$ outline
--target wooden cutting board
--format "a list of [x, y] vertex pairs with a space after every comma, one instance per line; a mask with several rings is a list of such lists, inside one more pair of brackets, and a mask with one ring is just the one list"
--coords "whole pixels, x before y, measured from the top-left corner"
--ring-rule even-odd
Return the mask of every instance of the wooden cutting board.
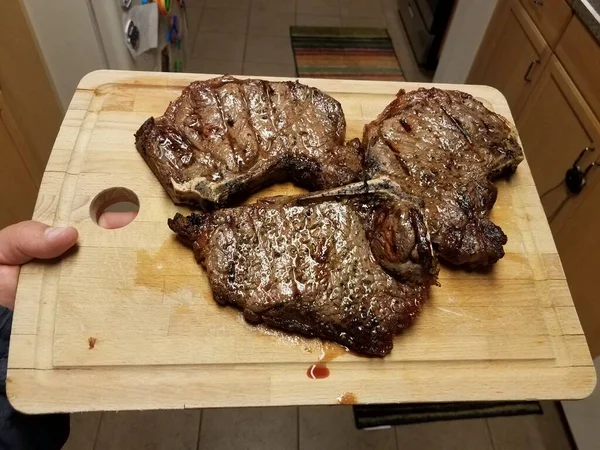
[[[431, 288], [431, 297], [414, 326], [396, 339], [393, 352], [384, 359], [369, 359], [340, 351], [340, 347], [247, 325], [236, 310], [217, 306], [212, 299], [206, 275], [196, 263], [190, 250], [177, 243], [165, 220], [187, 209], [174, 206], [134, 147], [134, 133], [147, 117], [160, 114], [190, 81], [212, 77], [205, 75], [102, 71], [89, 74], [81, 82], [68, 109], [43, 179], [33, 218], [52, 225], [75, 225], [80, 231], [79, 247], [59, 261], [30, 263], [23, 268], [19, 282], [9, 359], [8, 395], [15, 408], [32, 413], [72, 411], [309, 404], [542, 399], [574, 399], [588, 396], [596, 382], [595, 373], [552, 236], [528, 167], [524, 160], [511, 180], [498, 182], [499, 196], [491, 217], [508, 235], [505, 257], [487, 272], [443, 268], [440, 275], [441, 288]], [[363, 125], [377, 116], [400, 88], [414, 89], [425, 84], [305, 79], [301, 82], [320, 88], [341, 102], [347, 119], [348, 138], [361, 136]], [[140, 213], [130, 225], [117, 230], [102, 229], [90, 218], [90, 204], [102, 190], [122, 186], [138, 194]], [[505, 97], [490, 87], [444, 85], [469, 92], [497, 112], [511, 119]], [[330, 376], [313, 380], [306, 372], [318, 361], [325, 362]], [[290, 185], [271, 187], [261, 194], [291, 193], [296, 190]]]

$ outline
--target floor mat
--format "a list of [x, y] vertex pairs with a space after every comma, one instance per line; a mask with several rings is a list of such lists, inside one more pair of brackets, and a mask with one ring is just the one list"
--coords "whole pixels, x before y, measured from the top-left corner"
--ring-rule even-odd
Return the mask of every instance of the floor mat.
[[298, 77], [402, 81], [405, 79], [386, 28], [323, 27], [290, 27], [291, 41]]
[[534, 400], [529, 402], [471, 402], [449, 403], [424, 403], [381, 405], [354, 405], [354, 411], [355, 421], [357, 428], [369, 428], [393, 425], [399, 425], [437, 421], [521, 415], [536, 414], [542, 414], [540, 403]]

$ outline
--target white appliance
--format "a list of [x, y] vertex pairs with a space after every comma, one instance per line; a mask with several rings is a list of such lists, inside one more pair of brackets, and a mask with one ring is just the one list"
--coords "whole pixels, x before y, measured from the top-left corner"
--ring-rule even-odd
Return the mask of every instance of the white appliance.
[[[167, 15], [158, 15], [157, 28], [158, 43], [157, 47], [149, 50], [135, 58], [128, 47], [125, 29], [128, 8], [122, 7], [122, 0], [86, 0], [92, 17], [108, 69], [179, 72], [185, 70], [188, 44], [188, 35], [187, 18], [185, 6], [181, 6], [179, 0], [170, 0], [170, 9]], [[170, 43], [168, 37], [172, 36], [173, 20], [177, 23], [179, 43]], [[142, 0], [131, 0], [129, 9], [141, 4]], [[158, 8], [158, 4], [154, 3], [154, 7]]]

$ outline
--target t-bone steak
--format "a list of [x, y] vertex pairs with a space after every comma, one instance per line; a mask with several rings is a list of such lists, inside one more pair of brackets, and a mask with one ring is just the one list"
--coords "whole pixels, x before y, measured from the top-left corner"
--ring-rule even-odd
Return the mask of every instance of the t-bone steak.
[[433, 245], [441, 258], [453, 264], [473, 266], [491, 264], [503, 257], [507, 238], [500, 227], [490, 221], [488, 215], [496, 200], [497, 190], [491, 181], [499, 176], [512, 173], [523, 159], [523, 152], [511, 127], [505, 119], [491, 111], [469, 94], [457, 91], [422, 88], [412, 92], [399, 91], [394, 101], [372, 122], [365, 127], [363, 143], [366, 147], [365, 165], [369, 178], [386, 176], [396, 181], [408, 193], [424, 200], [425, 214]]
[[438, 269], [422, 213], [422, 202], [407, 195], [394, 183], [384, 179], [352, 184], [341, 188], [301, 196], [264, 198], [253, 204], [187, 216], [177, 215], [168, 221], [170, 227], [184, 243], [192, 247], [197, 260], [207, 271], [214, 299], [222, 305], [230, 304], [242, 309], [245, 320], [312, 337], [319, 337], [334, 341], [362, 354], [382, 357], [391, 350], [395, 334], [409, 325], [415, 318], [427, 296], [429, 286], [436, 282]]
[[215, 79], [194, 82], [184, 89], [180, 97], [170, 104], [163, 116], [148, 119], [135, 134], [136, 147], [175, 203], [197, 206], [203, 209], [228, 205], [268, 184], [283, 181], [291, 181], [310, 190], [328, 189], [363, 180], [363, 153], [358, 139], [345, 143], [345, 119], [340, 104], [320, 90], [295, 82], [269, 82], [255, 79], [241, 80], [225, 76]]

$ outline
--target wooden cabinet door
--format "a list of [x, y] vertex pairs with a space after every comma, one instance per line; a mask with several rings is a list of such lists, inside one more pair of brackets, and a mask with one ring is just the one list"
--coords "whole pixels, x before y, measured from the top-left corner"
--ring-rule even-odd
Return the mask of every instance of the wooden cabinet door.
[[522, 4], [551, 48], [554, 49], [559, 39], [566, 27], [573, 13], [569, 5], [563, 0], [521, 0]]
[[0, 1], [0, 83], [5, 103], [10, 111], [10, 119], [3, 118], [5, 127], [14, 135], [19, 134], [19, 150], [28, 167], [39, 184], [62, 121], [63, 112], [60, 106], [42, 56], [21, 0], [11, 0], [9, 1]]
[[0, 152], [2, 159], [0, 166], [0, 229], [12, 223], [31, 218], [37, 195], [37, 187], [32, 177], [21, 156], [16, 144], [4, 122], [1, 118], [3, 110], [2, 96], [0, 91]]
[[583, 95], [596, 116], [600, 118], [600, 45], [596, 39], [590, 32], [577, 16], [573, 16], [558, 44], [556, 48], [556, 55], [579, 90]]
[[518, 115], [542, 70], [551, 55], [550, 49], [521, 4], [516, 0], [500, 1], [488, 28], [472, 67], [467, 81], [471, 84], [480, 84], [492, 86], [500, 90], [506, 96], [514, 117]]
[[593, 167], [588, 174], [588, 182], [580, 194], [570, 196], [563, 182], [567, 169], [571, 167], [583, 148], [595, 145], [596, 151], [587, 153], [580, 164], [583, 168], [595, 160], [600, 161], [600, 124], [556, 57], [552, 57], [532, 93], [517, 122], [519, 132], [527, 158], [548, 218], [576, 307], [593, 356], [600, 355], [600, 295], [596, 283], [600, 266], [600, 167]]

